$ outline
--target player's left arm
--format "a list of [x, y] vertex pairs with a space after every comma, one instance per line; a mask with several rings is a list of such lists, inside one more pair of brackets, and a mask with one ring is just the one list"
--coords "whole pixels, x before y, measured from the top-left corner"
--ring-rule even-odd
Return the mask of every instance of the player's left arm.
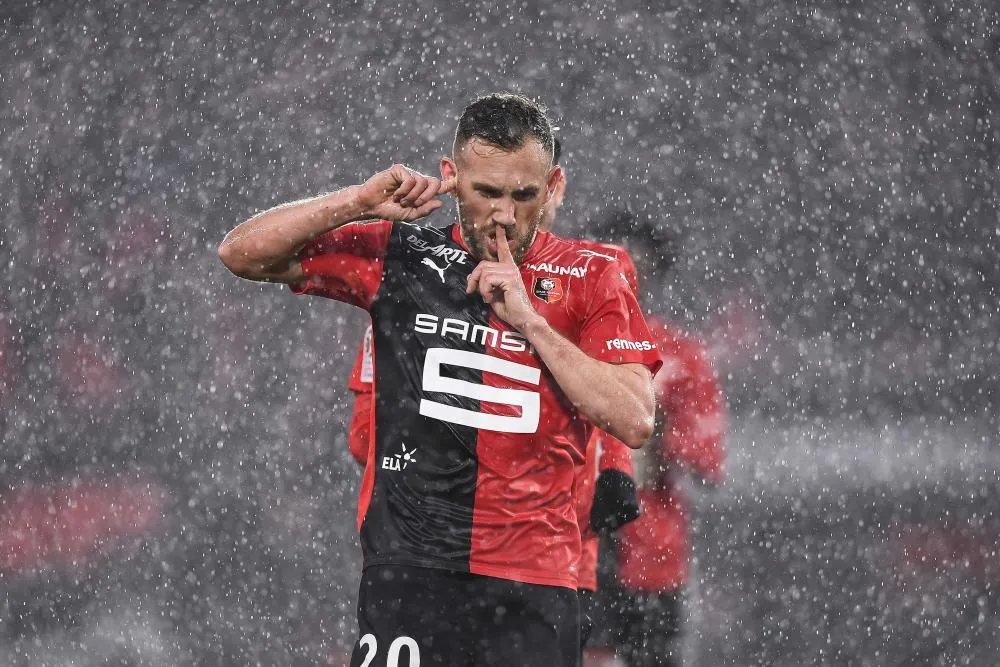
[[651, 370], [639, 363], [612, 364], [592, 358], [553, 329], [544, 318], [537, 313], [518, 329], [535, 349], [561, 389], [577, 409], [603, 430], [618, 438], [631, 448], [640, 448], [652, 435], [655, 415], [655, 404]]
[[553, 329], [549, 324], [531, 305], [518, 268], [514, 261], [502, 228], [498, 228], [497, 237], [499, 262], [482, 261], [469, 276], [467, 292], [478, 292], [500, 318], [518, 330], [534, 348], [562, 391], [578, 410], [599, 427], [633, 448], [640, 448], [653, 434], [655, 406], [652, 372], [644, 363], [610, 363], [593, 358]]

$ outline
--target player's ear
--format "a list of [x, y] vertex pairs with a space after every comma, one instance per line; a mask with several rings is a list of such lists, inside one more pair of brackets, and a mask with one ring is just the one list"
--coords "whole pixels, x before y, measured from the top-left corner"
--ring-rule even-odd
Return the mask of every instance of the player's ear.
[[558, 194], [560, 198], [565, 189], [565, 177], [562, 169], [559, 165], [555, 165], [550, 173], [547, 185], [547, 200]]
[[441, 177], [443, 181], [457, 176], [457, 167], [454, 161], [446, 156], [441, 159], [440, 165]]
[[554, 207], [559, 208], [562, 204], [566, 188], [567, 180], [565, 172], [560, 167], [560, 173], [554, 189], [552, 195], [551, 195], [554, 200]]

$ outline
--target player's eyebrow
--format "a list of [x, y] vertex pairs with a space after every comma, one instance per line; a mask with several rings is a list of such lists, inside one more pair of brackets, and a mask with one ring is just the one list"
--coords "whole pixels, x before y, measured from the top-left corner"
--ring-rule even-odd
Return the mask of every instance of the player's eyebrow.
[[486, 184], [477, 182], [473, 182], [472, 186], [474, 190], [478, 191], [487, 196], [494, 197], [500, 197], [503, 193], [502, 189]]
[[[472, 187], [473, 189], [491, 197], [498, 197], [503, 195], [504, 191], [503, 189], [485, 183], [473, 182]], [[525, 197], [530, 198], [535, 196], [539, 191], [538, 187], [533, 185], [514, 189], [511, 193], [513, 197]]]

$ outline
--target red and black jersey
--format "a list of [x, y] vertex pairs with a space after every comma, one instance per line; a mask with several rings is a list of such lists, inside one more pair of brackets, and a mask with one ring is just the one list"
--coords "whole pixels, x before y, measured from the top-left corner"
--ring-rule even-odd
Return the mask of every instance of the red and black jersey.
[[[292, 290], [337, 299], [366, 308], [372, 317], [375, 397], [371, 445], [358, 508], [365, 566], [389, 563], [436, 567], [532, 583], [576, 587], [580, 541], [573, 493], [576, 468], [581, 466], [593, 425], [574, 409], [523, 336], [497, 318], [479, 296], [465, 294], [467, 278], [475, 266], [456, 225], [443, 229], [382, 221], [347, 225], [317, 238], [299, 255], [306, 278]], [[654, 342], [617, 262], [549, 233], [538, 233], [519, 268], [534, 307], [557, 331], [594, 358], [611, 363], [644, 363], [655, 372], [661, 363]]]

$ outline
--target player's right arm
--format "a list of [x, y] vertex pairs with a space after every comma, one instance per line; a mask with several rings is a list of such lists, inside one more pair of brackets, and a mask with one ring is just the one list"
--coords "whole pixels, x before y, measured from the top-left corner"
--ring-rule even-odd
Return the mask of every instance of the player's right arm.
[[316, 197], [280, 205], [258, 214], [228, 232], [217, 253], [225, 266], [236, 275], [250, 280], [295, 283], [301, 281], [304, 275], [299, 256], [303, 248], [316, 237], [351, 222], [373, 219], [409, 221], [426, 216], [444, 204], [436, 197], [454, 189], [454, 179], [444, 180], [424, 175], [398, 164], [371, 177], [364, 183]]

